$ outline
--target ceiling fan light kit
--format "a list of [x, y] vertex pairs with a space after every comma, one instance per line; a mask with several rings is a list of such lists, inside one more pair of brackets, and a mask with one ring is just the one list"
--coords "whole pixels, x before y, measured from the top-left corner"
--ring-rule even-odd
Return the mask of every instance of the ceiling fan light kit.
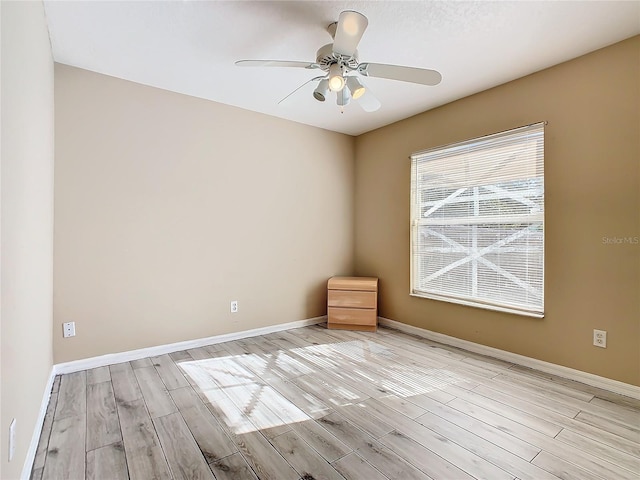
[[324, 102], [328, 93], [329, 89], [329, 80], [326, 78], [322, 78], [319, 82], [316, 88], [313, 93], [314, 98], [320, 102]]
[[360, 63], [357, 56], [357, 47], [368, 25], [368, 19], [363, 15], [354, 11], [343, 11], [339, 16], [339, 20], [329, 25], [327, 29], [333, 38], [333, 43], [325, 45], [317, 51], [315, 63], [295, 61], [263, 60], [242, 60], [235, 63], [240, 66], [291, 67], [322, 70], [326, 75], [310, 79], [280, 101], [281, 103], [309, 83], [316, 81], [319, 82], [313, 93], [313, 97], [320, 102], [324, 102], [329, 91], [336, 92], [338, 106], [342, 108], [349, 104], [352, 97], [367, 113], [380, 109], [380, 103], [356, 76], [374, 77], [433, 86], [438, 84], [442, 79], [441, 74], [435, 70], [386, 64]]
[[337, 92], [342, 90], [345, 85], [345, 81], [343, 75], [342, 67], [337, 63], [335, 63], [330, 66], [329, 71], [329, 87], [331, 91]]
[[347, 106], [350, 102], [351, 98], [351, 95], [348, 89], [349, 88], [343, 88], [341, 91], [337, 92], [337, 105], [341, 107]]
[[356, 100], [358, 99], [365, 93], [366, 89], [358, 79], [354, 76], [348, 76], [346, 82], [349, 89], [353, 98]]

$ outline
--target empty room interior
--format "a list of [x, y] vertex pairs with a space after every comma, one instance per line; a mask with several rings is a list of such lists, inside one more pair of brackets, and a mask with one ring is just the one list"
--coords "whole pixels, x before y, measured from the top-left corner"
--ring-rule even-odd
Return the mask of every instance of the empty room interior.
[[350, 480], [459, 479], [640, 479], [640, 3], [631, 1], [521, 2], [228, 1], [224, 2], [1, 1], [0, 323], [0, 479], [346, 479]]

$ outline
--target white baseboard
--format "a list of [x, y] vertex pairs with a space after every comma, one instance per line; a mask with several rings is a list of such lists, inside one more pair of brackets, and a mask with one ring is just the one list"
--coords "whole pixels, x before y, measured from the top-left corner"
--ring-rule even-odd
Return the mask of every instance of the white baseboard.
[[409, 325], [378, 316], [379, 324], [394, 329], [431, 340], [502, 360], [579, 382], [640, 400], [640, 387], [567, 367], [506, 351], [450, 336]]
[[27, 451], [20, 478], [23, 480], [29, 480], [35, 458], [44, 421], [50, 398], [54, 380], [56, 375], [55, 371], [55, 367], [52, 367], [47, 383], [45, 387], [40, 408], [29, 447]]
[[326, 322], [326, 316], [321, 316], [308, 319], [270, 326], [226, 334], [162, 345], [100, 356], [62, 363], [54, 365], [54, 374], [65, 374], [118, 363], [150, 357], [198, 347], [257, 336]]

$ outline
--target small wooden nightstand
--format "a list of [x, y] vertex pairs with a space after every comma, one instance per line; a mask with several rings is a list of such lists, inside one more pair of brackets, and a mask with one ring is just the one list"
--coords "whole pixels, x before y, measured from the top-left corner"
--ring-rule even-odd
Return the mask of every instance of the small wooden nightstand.
[[377, 331], [377, 305], [378, 279], [373, 277], [331, 277], [328, 282], [328, 329], [344, 329], [366, 331]]

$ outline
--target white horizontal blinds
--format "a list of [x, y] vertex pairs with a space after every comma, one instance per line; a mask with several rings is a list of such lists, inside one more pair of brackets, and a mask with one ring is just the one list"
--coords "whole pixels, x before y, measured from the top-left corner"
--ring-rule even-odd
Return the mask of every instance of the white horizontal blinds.
[[537, 124], [419, 153], [412, 155], [412, 289], [414, 294], [491, 308], [495, 307], [535, 315], [542, 315], [544, 302], [543, 282], [544, 252], [544, 124]]

